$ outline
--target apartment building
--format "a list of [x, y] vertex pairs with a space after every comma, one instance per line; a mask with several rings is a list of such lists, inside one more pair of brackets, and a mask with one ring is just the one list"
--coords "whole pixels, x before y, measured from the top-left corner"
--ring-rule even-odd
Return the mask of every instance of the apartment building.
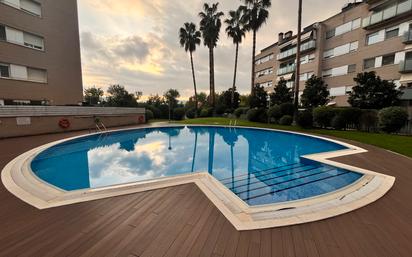
[[[348, 94], [355, 83], [353, 79], [358, 73], [366, 71], [374, 71], [384, 79], [393, 81], [398, 85], [412, 86], [412, 0], [367, 0], [360, 2], [351, 3], [345, 6], [339, 14], [306, 27], [302, 32], [301, 58], [300, 87], [301, 93], [304, 88], [305, 81], [313, 75], [322, 77], [329, 86], [330, 94], [333, 98], [332, 104], [340, 106], [347, 106]], [[256, 83], [265, 86], [268, 91], [272, 91], [281, 77], [287, 80], [289, 87], [293, 87], [296, 66], [297, 38], [292, 31], [278, 34], [278, 42], [262, 50], [256, 60]]]
[[82, 82], [77, 5], [77, 0], [0, 0], [0, 105], [76, 105], [82, 102]]

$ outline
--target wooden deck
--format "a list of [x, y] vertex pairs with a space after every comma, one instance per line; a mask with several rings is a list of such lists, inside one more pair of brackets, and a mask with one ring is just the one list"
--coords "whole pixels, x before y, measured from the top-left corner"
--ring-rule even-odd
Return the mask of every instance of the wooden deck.
[[[0, 189], [0, 256], [180, 256], [263, 256], [294, 256], [298, 257], [313, 256], [363, 256], [412, 256], [412, 160], [377, 148], [358, 144], [371, 152], [340, 158], [343, 162], [395, 176], [397, 180], [394, 187], [385, 197], [370, 205], [347, 214], [321, 221], [300, 225], [279, 228], [242, 232], [236, 231], [220, 212], [211, 203], [196, 186], [192, 184], [79, 204], [40, 211], [26, 204], [13, 196], [1, 184]], [[36, 146], [65, 137], [76, 135], [81, 132], [38, 136], [0, 140], [0, 170], [9, 161], [19, 154]]]

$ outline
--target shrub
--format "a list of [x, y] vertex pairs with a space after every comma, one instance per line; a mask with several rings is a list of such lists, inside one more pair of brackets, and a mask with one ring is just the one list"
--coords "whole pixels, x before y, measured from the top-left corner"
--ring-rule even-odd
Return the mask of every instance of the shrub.
[[341, 111], [340, 113], [334, 116], [331, 122], [331, 126], [335, 129], [340, 130], [345, 129], [347, 124], [345, 119]]
[[254, 109], [249, 109], [246, 114], [247, 118], [248, 121], [257, 122], [259, 121], [259, 109], [257, 108], [252, 108]]
[[242, 117], [241, 116], [241, 115], [246, 114], [249, 110], [249, 108], [247, 107], [239, 107], [241, 108], [237, 108], [234, 112], [234, 115], [238, 118]]
[[349, 125], [353, 125], [357, 128], [359, 128], [360, 124], [360, 118], [362, 114], [362, 110], [360, 108], [346, 107], [348, 108], [344, 108], [340, 109], [339, 115], [341, 116], [340, 118], [344, 124], [344, 128], [345, 128]]
[[376, 130], [376, 129], [378, 125], [378, 112], [375, 110], [362, 110], [362, 112], [360, 118], [360, 125], [361, 129], [365, 130], [369, 132], [372, 130]]
[[227, 108], [226, 106], [222, 104], [218, 104], [216, 107], [216, 113], [217, 115], [221, 115], [225, 113], [225, 111]]
[[281, 109], [279, 105], [275, 105], [271, 107], [270, 107], [267, 113], [267, 114], [270, 119], [275, 121], [276, 122], [280, 121], [279, 120], [282, 116], [282, 114]]
[[162, 118], [161, 111], [157, 108], [153, 106], [150, 106], [150, 105], [145, 108], [149, 110], [152, 111], [154, 118], [158, 119]]
[[265, 108], [261, 108], [257, 111], [259, 111], [258, 120], [259, 122], [266, 123], [268, 122], [268, 118], [267, 111]]
[[291, 125], [293, 121], [293, 117], [289, 115], [285, 115], [279, 120], [279, 124], [281, 125], [285, 125], [289, 126]]
[[213, 108], [209, 107], [206, 107], [202, 108], [202, 109], [200, 113], [200, 117], [211, 117], [213, 114]]
[[173, 111], [173, 119], [176, 120], [183, 120], [185, 115], [185, 109], [181, 107], [177, 108], [176, 107]]
[[146, 109], [146, 121], [148, 121], [154, 119], [154, 115], [152, 111], [148, 109]]
[[379, 126], [382, 131], [389, 133], [399, 132], [401, 128], [405, 125], [408, 119], [408, 115], [405, 109], [404, 109], [400, 107], [389, 107], [381, 110], [378, 115], [379, 119]]
[[335, 109], [331, 107], [321, 106], [322, 107], [318, 107], [313, 110], [313, 119], [315, 123], [319, 126], [323, 128], [329, 127], [331, 126], [331, 122], [335, 115], [336, 115], [336, 111]]
[[311, 111], [310, 110], [307, 110], [299, 112], [297, 120], [297, 123], [300, 127], [305, 128], [311, 128], [313, 125], [313, 116]]
[[160, 117], [158, 118], [167, 119], [169, 118], [169, 106], [165, 104], [163, 104], [158, 107], [158, 108], [160, 111]]
[[196, 109], [194, 108], [189, 108], [186, 112], [186, 117], [190, 119], [194, 119], [196, 116]]
[[289, 115], [289, 116], [293, 116], [294, 115], [295, 107], [294, 109], [294, 104], [290, 103], [284, 103], [280, 105], [280, 109], [282, 116]]

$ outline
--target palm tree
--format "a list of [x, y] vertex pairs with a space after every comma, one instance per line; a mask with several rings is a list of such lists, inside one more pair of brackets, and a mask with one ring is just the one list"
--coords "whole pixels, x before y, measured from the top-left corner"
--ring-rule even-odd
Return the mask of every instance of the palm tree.
[[200, 24], [200, 30], [202, 34], [204, 45], [209, 48], [209, 58], [210, 80], [210, 102], [213, 108], [215, 105], [215, 94], [214, 71], [214, 49], [217, 45], [219, 39], [219, 35], [221, 26], [221, 22], [220, 18], [225, 14], [222, 12], [218, 12], [218, 3], [213, 4], [210, 6], [209, 4], [205, 3], [203, 7], [203, 12], [200, 12], [199, 15], [201, 19]]
[[302, 16], [302, 0], [299, 0], [298, 9], [298, 24], [297, 41], [297, 45], [296, 64], [295, 77], [294, 98], [294, 121], [295, 125], [297, 123], [298, 113], [299, 98], [300, 68], [300, 59], [301, 53], [300, 55], [301, 41], [301, 36]]
[[232, 38], [233, 42], [236, 46], [234, 74], [232, 90], [231, 99], [232, 109], [234, 105], [234, 95], [236, 88], [236, 80], [237, 70], [238, 56], [239, 44], [243, 43], [242, 42], [243, 37], [245, 37], [246, 32], [246, 28], [244, 27], [243, 20], [244, 9], [243, 7], [239, 7], [236, 11], [230, 11], [229, 14], [229, 18], [224, 21], [227, 25], [226, 32], [228, 36], [228, 37]]
[[272, 7], [271, 6], [271, 0], [243, 0], [245, 5], [244, 7], [246, 10], [244, 18], [245, 20], [245, 26], [247, 30], [253, 32], [253, 37], [252, 60], [251, 84], [251, 93], [254, 94], [255, 80], [255, 63], [256, 41], [256, 37], [257, 31], [261, 28], [263, 24], [265, 24], [269, 16], [268, 8]]
[[185, 51], [190, 53], [190, 57], [192, 73], [193, 81], [194, 85], [195, 111], [195, 117], [197, 117], [198, 113], [198, 105], [197, 90], [195, 74], [193, 60], [193, 53], [196, 49], [196, 45], [200, 45], [201, 41], [200, 36], [201, 38], [201, 32], [196, 30], [196, 25], [193, 23], [185, 23], [183, 28], [182, 26], [179, 31], [179, 35], [180, 43], [181, 47], [184, 47]]

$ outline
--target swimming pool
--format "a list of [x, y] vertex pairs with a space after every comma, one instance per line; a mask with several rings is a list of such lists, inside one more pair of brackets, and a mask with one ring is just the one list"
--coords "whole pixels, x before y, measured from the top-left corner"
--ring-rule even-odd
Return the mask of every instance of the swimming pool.
[[349, 186], [362, 178], [363, 174], [306, 159], [301, 157], [307, 155], [348, 149], [345, 145], [313, 137], [291, 133], [261, 129], [202, 126], [182, 126], [176, 127], [146, 128], [107, 133], [78, 138], [55, 145], [39, 153], [31, 162], [31, 168], [34, 174], [44, 181], [54, 186], [67, 191], [104, 187], [128, 183], [201, 172], [208, 172], [228, 189], [250, 206], [265, 205], [305, 199], [327, 194]]

